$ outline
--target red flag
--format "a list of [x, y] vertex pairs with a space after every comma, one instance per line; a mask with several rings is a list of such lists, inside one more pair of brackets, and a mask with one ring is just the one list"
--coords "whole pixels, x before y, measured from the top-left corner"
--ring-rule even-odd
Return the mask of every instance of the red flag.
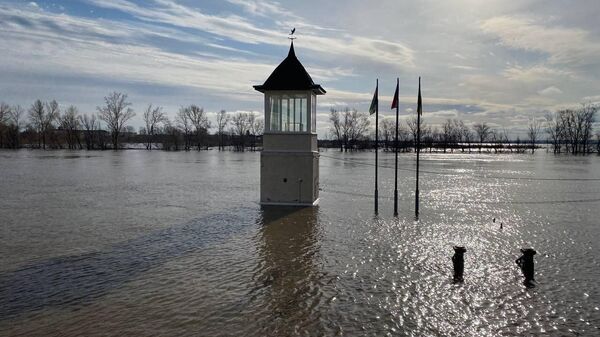
[[399, 82], [397, 82], [397, 84], [393, 100], [391, 107], [391, 109], [397, 108], [399, 105]]

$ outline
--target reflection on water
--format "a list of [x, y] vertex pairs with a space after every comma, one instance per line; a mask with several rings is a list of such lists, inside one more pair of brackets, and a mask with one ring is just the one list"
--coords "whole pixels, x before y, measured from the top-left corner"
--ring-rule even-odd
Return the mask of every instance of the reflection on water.
[[322, 276], [322, 272], [318, 263], [319, 247], [318, 208], [263, 207], [261, 211], [261, 227], [259, 231], [259, 266], [253, 278], [262, 291], [264, 304], [260, 305], [267, 316], [262, 319], [263, 323], [258, 334], [273, 336], [284, 336], [297, 334], [301, 331], [311, 331], [315, 333], [321, 331], [318, 312], [314, 308], [319, 305], [321, 296], [318, 282]]
[[[262, 208], [257, 204], [259, 156], [255, 153], [180, 152], [138, 151], [79, 153], [64, 151], [1, 151], [0, 156], [0, 336], [55, 335], [73, 336], [136, 335], [189, 336], [309, 336], [321, 335], [378, 336], [387, 335], [434, 336], [599, 335], [600, 317], [600, 206], [600, 158], [529, 155], [424, 155], [420, 220], [413, 221], [414, 159], [409, 153], [400, 157], [400, 217], [392, 218], [393, 154], [381, 153], [380, 215], [372, 217], [372, 153], [324, 153], [321, 159], [321, 205], [317, 208]], [[535, 247], [535, 289], [524, 288], [519, 268], [514, 262], [524, 247]], [[453, 283], [453, 246], [465, 246], [464, 282]]]

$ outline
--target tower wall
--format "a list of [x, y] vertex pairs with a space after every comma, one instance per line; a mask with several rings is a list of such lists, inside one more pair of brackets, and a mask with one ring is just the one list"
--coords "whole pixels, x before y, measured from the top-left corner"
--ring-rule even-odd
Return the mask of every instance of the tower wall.
[[312, 134], [265, 134], [263, 139], [264, 147], [261, 157], [261, 204], [268, 205], [285, 205], [312, 206], [317, 204], [319, 196], [319, 154], [317, 150], [316, 135]]

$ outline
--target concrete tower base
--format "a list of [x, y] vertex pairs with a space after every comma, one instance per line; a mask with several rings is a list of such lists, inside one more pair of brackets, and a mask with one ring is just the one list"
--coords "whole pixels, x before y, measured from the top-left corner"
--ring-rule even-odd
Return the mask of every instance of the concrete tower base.
[[265, 151], [261, 153], [261, 205], [309, 206], [314, 206], [318, 204], [319, 194], [319, 156], [318, 152], [299, 152]]

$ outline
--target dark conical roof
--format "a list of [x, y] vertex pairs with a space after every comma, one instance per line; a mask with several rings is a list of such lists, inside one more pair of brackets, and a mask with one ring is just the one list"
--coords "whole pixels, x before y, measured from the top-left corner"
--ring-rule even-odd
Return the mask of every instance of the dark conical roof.
[[294, 51], [293, 42], [292, 43], [288, 55], [277, 67], [264, 83], [263, 85], [258, 85], [254, 86], [255, 90], [262, 92], [273, 90], [312, 90], [316, 95], [324, 94], [326, 91], [318, 84], [314, 83], [311, 77], [297, 58]]

